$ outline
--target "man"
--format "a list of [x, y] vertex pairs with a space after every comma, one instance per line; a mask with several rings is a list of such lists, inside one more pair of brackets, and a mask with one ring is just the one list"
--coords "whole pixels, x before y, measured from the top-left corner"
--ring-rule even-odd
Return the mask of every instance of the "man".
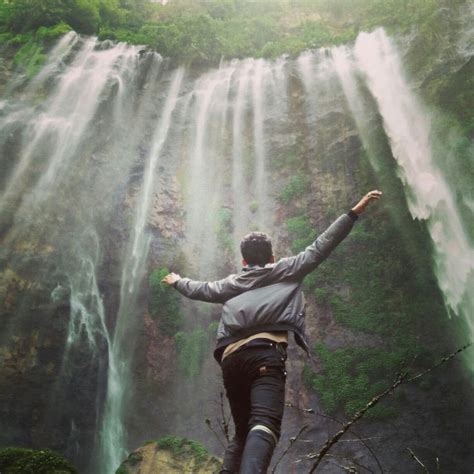
[[221, 474], [228, 473], [254, 474], [266, 472], [279, 437], [284, 407], [286, 349], [289, 331], [294, 333], [295, 340], [309, 355], [309, 349], [304, 330], [304, 298], [301, 290], [303, 278], [317, 267], [349, 233], [355, 221], [371, 201], [379, 199], [383, 193], [375, 190], [368, 193], [346, 214], [342, 215], [306, 249], [295, 256], [281, 259], [275, 263], [270, 238], [264, 233], [254, 232], [245, 236], [241, 243], [241, 249], [244, 267], [241, 272], [213, 282], [194, 281], [171, 272], [162, 281], [173, 286], [187, 298], [223, 304], [222, 314], [217, 335], [217, 344], [214, 356], [221, 365], [224, 383], [235, 427], [235, 435], [225, 452]]

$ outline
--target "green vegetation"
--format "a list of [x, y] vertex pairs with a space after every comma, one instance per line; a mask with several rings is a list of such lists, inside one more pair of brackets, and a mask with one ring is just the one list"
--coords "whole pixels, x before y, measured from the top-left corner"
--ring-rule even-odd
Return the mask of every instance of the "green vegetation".
[[115, 474], [127, 474], [130, 472], [128, 468], [128, 466], [132, 466], [132, 467], [140, 463], [143, 459], [143, 457], [141, 453], [132, 452], [117, 470]]
[[199, 443], [183, 438], [172, 436], [165, 436], [156, 441], [157, 447], [161, 449], [170, 451], [175, 457], [195, 457], [197, 464], [204, 463], [209, 456], [209, 454], [205, 447]]
[[149, 282], [150, 293], [149, 302], [149, 311], [153, 319], [157, 322], [158, 326], [163, 333], [168, 336], [174, 336], [182, 325], [183, 317], [179, 309], [179, 296], [176, 291], [160, 281], [170, 272], [167, 268], [162, 268], [155, 271], [150, 275]]
[[62, 474], [77, 474], [76, 469], [65, 459], [59, 454], [47, 449], [41, 450], [36, 450], [21, 448], [10, 447], [0, 450], [0, 472], [3, 474]]
[[299, 252], [305, 248], [306, 246], [310, 245], [316, 236], [316, 233], [307, 215], [302, 215], [290, 218], [286, 221], [286, 226], [290, 235], [293, 239], [291, 246], [292, 252]]
[[196, 377], [200, 372], [202, 363], [209, 349], [209, 337], [207, 332], [203, 329], [200, 328], [188, 333], [184, 332], [178, 332], [175, 336], [176, 345], [178, 353], [178, 366], [183, 373], [190, 377]]
[[[324, 366], [324, 373], [315, 376], [307, 366], [304, 371], [304, 380], [311, 387], [316, 390], [325, 409], [331, 413], [341, 409], [349, 418], [366, 405], [368, 401], [391, 385], [397, 374], [407, 361], [413, 358], [414, 353], [403, 349], [396, 349], [392, 351], [375, 348], [346, 348], [334, 351], [330, 351], [321, 344], [316, 344], [315, 349]], [[368, 412], [367, 416], [374, 418], [383, 418], [393, 416], [397, 414], [396, 408], [382, 404], [375, 407]]]
[[[323, 311], [331, 313], [337, 323], [371, 339], [373, 346], [332, 350], [319, 343], [315, 348], [324, 369], [316, 375], [309, 366], [305, 368], [305, 382], [317, 392], [325, 409], [331, 412], [343, 412], [349, 416], [366, 404], [372, 397], [390, 385], [399, 370], [414, 367], [426, 367], [431, 365], [434, 354], [444, 353], [442, 333], [447, 324], [446, 312], [439, 289], [432, 273], [432, 245], [426, 228], [421, 222], [413, 222], [408, 212], [401, 183], [396, 176], [396, 167], [384, 134], [375, 133], [370, 153], [377, 157], [377, 174], [373, 175], [368, 154], [361, 150], [363, 159], [358, 170], [359, 189], [378, 187], [391, 199], [384, 202], [383, 208], [375, 207], [370, 211], [370, 218], [361, 217], [355, 225], [349, 237], [312, 273], [304, 281], [306, 295], [313, 298]], [[286, 223], [292, 237], [308, 241], [313, 238], [314, 232], [309, 225], [311, 215], [300, 215]], [[396, 407], [384, 404], [370, 411], [370, 416], [377, 418], [397, 415]], [[321, 335], [324, 341], [327, 329], [320, 327]], [[431, 379], [424, 379], [429, 386]]]
[[43, 47], [41, 43], [37, 43], [32, 40], [22, 46], [16, 54], [14, 58], [14, 64], [18, 66], [24, 70], [28, 78], [33, 77], [39, 70], [45, 61], [47, 57], [44, 53]]
[[25, 73], [28, 79], [32, 78], [41, 68], [47, 58], [46, 52], [52, 42], [62, 35], [71, 30], [70, 26], [63, 21], [51, 27], [42, 26], [35, 32], [30, 32], [15, 34], [8, 32], [0, 33], [0, 45], [5, 44], [16, 48], [20, 46], [14, 57], [13, 62], [17, 69]]
[[208, 325], [208, 333], [210, 336], [215, 337], [216, 334], [219, 326], [219, 322], [218, 321], [214, 321]]
[[111, 39], [150, 46], [165, 56], [170, 57], [181, 63], [196, 64], [217, 64], [222, 57], [227, 58], [259, 57], [272, 58], [286, 53], [295, 56], [305, 49], [336, 45], [353, 40], [360, 29], [372, 29], [377, 26], [385, 26], [392, 31], [407, 31], [415, 25], [428, 25], [426, 35], [439, 30], [443, 19], [436, 15], [440, 7], [436, 0], [315, 0], [311, 2], [296, 2], [289, 0], [277, 0], [258, 2], [251, 0], [173, 0], [164, 6], [155, 2], [139, 0], [14, 0], [0, 5], [0, 34], [22, 35], [34, 32], [43, 27], [54, 27], [59, 24], [66, 24], [78, 32], [86, 34], [96, 34], [102, 39]]
[[216, 232], [218, 243], [222, 250], [226, 253], [232, 254], [233, 250], [234, 243], [232, 233], [233, 235], [233, 224], [232, 219], [233, 217], [232, 210], [226, 207], [221, 207], [217, 213], [217, 217]]
[[[430, 361], [429, 353], [417, 334], [432, 338], [440, 331], [440, 323], [445, 317], [444, 309], [437, 285], [429, 276], [425, 269], [430, 268], [429, 246], [412, 253], [407, 252], [406, 245], [394, 225], [378, 216], [377, 220], [362, 220], [356, 224], [349, 240], [345, 242], [314, 272], [305, 279], [306, 290], [313, 293], [317, 303], [329, 307], [336, 321], [345, 326], [364, 333], [382, 337], [384, 341], [384, 348], [347, 348], [331, 351], [320, 344], [315, 347], [325, 369], [321, 374], [314, 374], [308, 366], [305, 370], [305, 379], [309, 386], [317, 391], [325, 408], [329, 411], [343, 410], [348, 417], [362, 407], [375, 395], [390, 385], [399, 370], [408, 367], [415, 360], [421, 365]], [[375, 418], [396, 415], [396, 409], [383, 405], [371, 410], [370, 415]], [[420, 242], [429, 240], [419, 231]]]
[[295, 197], [304, 193], [307, 189], [310, 182], [310, 177], [305, 174], [297, 174], [292, 177], [287, 185], [283, 189], [279, 197], [280, 201], [285, 204], [287, 204]]

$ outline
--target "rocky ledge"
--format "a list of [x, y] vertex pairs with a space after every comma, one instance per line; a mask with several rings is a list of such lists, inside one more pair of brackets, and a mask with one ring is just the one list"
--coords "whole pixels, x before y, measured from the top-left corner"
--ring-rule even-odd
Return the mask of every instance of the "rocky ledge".
[[117, 470], [115, 474], [160, 474], [164, 473], [171, 474], [211, 474], [218, 473], [221, 467], [222, 461], [215, 457], [210, 455], [206, 449], [199, 443], [182, 438], [170, 436], [166, 436], [156, 441], [152, 441], [145, 443], [145, 445], [133, 451]]

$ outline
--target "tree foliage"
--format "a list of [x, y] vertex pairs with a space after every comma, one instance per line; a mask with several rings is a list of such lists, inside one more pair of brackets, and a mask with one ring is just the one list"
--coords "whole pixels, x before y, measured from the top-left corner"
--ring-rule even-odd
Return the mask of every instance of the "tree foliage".
[[50, 27], [63, 22], [79, 33], [98, 35], [102, 39], [110, 39], [145, 45], [155, 49], [161, 54], [178, 62], [192, 64], [217, 64], [221, 58], [266, 57], [271, 58], [284, 54], [297, 55], [305, 49], [336, 45], [353, 40], [360, 29], [371, 29], [377, 26], [385, 26], [392, 30], [406, 31], [415, 25], [425, 25], [427, 38], [442, 27], [440, 19], [436, 14], [440, 7], [439, 2], [432, 0], [317, 0], [311, 2], [296, 2], [292, 0], [275, 0], [271, 2], [257, 2], [250, 0], [174, 0], [165, 5], [145, 0], [15, 0], [0, 5], [0, 34], [7, 32], [17, 35], [35, 31], [41, 27]]
[[48, 474], [54, 472], [68, 474], [77, 474], [76, 469], [65, 459], [57, 453], [48, 449], [36, 450], [21, 448], [10, 447], [0, 450], [0, 472], [7, 474]]

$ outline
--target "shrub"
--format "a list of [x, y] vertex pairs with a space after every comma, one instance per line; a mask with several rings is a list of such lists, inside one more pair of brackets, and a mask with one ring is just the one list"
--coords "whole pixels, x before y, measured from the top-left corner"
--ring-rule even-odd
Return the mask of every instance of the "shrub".
[[221, 207], [218, 211], [217, 216], [217, 223], [215, 229], [219, 246], [226, 252], [232, 253], [234, 248], [233, 231], [233, 224], [232, 220], [233, 216], [231, 209], [225, 207]]
[[36, 38], [39, 40], [53, 40], [71, 31], [71, 27], [65, 22], [61, 22], [51, 27], [47, 27], [43, 26], [38, 29], [36, 33]]
[[288, 204], [294, 197], [302, 194], [306, 191], [310, 181], [310, 176], [306, 175], [299, 174], [292, 177], [290, 181], [283, 189], [279, 197], [280, 201], [284, 203], [284, 204]]
[[0, 450], [0, 472], [7, 474], [53, 474], [56, 472], [77, 474], [76, 469], [65, 459], [59, 454], [48, 449], [40, 450], [36, 450], [21, 448], [9, 447]]
[[150, 293], [149, 304], [149, 311], [151, 315], [157, 322], [160, 329], [165, 335], [172, 336], [178, 331], [182, 323], [183, 317], [179, 309], [179, 296], [174, 289], [163, 283], [161, 281], [170, 271], [165, 267], [155, 271], [150, 275], [149, 282]]
[[14, 64], [23, 71], [24, 71], [28, 78], [30, 78], [37, 74], [48, 57], [44, 53], [43, 45], [31, 39], [29, 42], [25, 44], [19, 49], [14, 58]]
[[[362, 408], [375, 396], [390, 386], [397, 373], [412, 354], [409, 350], [405, 349], [390, 350], [374, 348], [348, 348], [330, 351], [321, 343], [315, 345], [315, 349], [323, 364], [325, 370], [320, 374], [316, 375], [306, 366], [304, 373], [304, 381], [317, 392], [325, 409], [330, 412], [341, 410], [349, 417]], [[384, 405], [377, 405], [366, 414], [373, 418], [384, 418], [396, 415], [396, 408]]]
[[164, 450], [167, 450], [177, 457], [188, 456], [195, 457], [197, 464], [205, 462], [209, 455], [209, 454], [205, 447], [199, 443], [183, 438], [172, 436], [165, 436], [156, 441], [157, 447]]

